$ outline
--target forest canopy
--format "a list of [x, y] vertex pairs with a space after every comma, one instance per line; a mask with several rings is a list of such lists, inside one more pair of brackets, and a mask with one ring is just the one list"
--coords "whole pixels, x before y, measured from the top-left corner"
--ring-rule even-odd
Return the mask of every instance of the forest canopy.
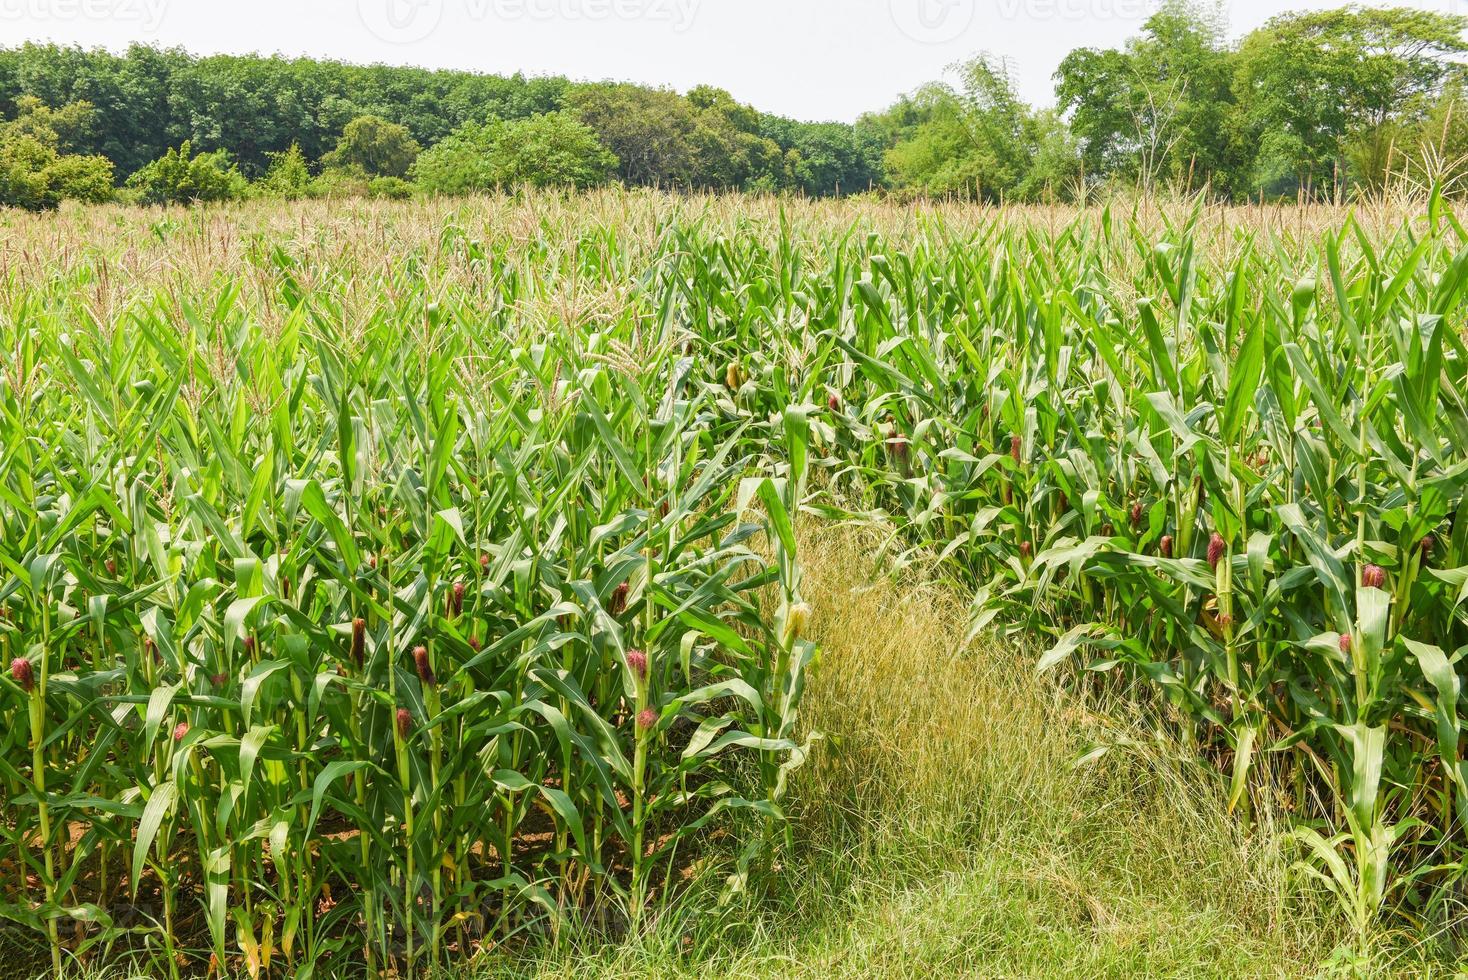
[[1213, 5], [1168, 0], [1122, 48], [1073, 50], [1058, 65], [1054, 108], [1033, 107], [1019, 98], [1008, 61], [986, 53], [854, 124], [797, 121], [761, 112], [720, 89], [702, 86], [685, 93], [620, 82], [577, 82], [558, 77], [503, 76], [274, 56], [203, 55], [139, 45], [120, 53], [44, 44], [0, 49], [0, 204], [45, 209], [68, 197], [95, 201], [116, 193], [145, 201], [211, 200], [240, 195], [453, 193], [522, 184], [586, 187], [608, 182], [681, 190], [738, 190], [822, 196], [871, 191], [1001, 201], [1070, 200], [1107, 184], [1207, 193], [1224, 198], [1332, 196], [1377, 189], [1397, 178], [1457, 190], [1468, 170], [1468, 122], [1463, 111], [1465, 18], [1415, 10], [1356, 7], [1280, 15], [1241, 39], [1231, 40]]

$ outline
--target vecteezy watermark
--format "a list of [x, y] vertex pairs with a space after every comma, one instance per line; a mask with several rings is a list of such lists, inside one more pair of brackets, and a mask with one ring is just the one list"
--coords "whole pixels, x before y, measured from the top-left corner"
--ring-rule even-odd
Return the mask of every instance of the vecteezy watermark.
[[666, 23], [678, 34], [692, 27], [701, 0], [358, 0], [359, 13], [364, 26], [379, 39], [392, 44], [412, 44], [428, 38], [440, 27], [445, 18], [447, 3], [452, 3], [473, 22], [494, 21], [504, 23], [527, 20], [549, 22], [636, 20]]
[[169, 0], [0, 0], [0, 21], [66, 22], [91, 21], [113, 21], [140, 25], [143, 31], [151, 34], [158, 30], [165, 16]]
[[[1042, 22], [1060, 20], [1143, 20], [1158, 10], [1160, 0], [986, 0], [986, 17], [994, 20]], [[899, 29], [912, 40], [927, 44], [944, 44], [962, 37], [978, 20], [979, 0], [889, 0], [892, 17]]]

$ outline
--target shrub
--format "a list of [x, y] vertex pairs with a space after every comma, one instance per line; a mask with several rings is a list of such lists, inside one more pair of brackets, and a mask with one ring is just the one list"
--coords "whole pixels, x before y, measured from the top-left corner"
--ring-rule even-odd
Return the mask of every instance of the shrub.
[[368, 197], [371, 193], [370, 188], [374, 179], [358, 167], [327, 169], [310, 181], [307, 192], [311, 198], [335, 198]]
[[293, 142], [288, 150], [271, 155], [271, 167], [259, 184], [260, 189], [270, 195], [292, 200], [305, 197], [309, 190], [311, 177], [305, 156], [298, 144]]
[[427, 192], [440, 194], [463, 194], [495, 187], [489, 159], [493, 146], [493, 135], [496, 124], [492, 122], [487, 124], [468, 123], [422, 154], [413, 167], [413, 178]]
[[367, 195], [371, 197], [395, 200], [404, 200], [410, 198], [413, 193], [413, 184], [406, 180], [396, 177], [377, 177], [369, 181], [367, 185]]
[[102, 156], [60, 155], [46, 172], [51, 184], [60, 198], [92, 203], [101, 203], [112, 199], [115, 194], [113, 164]]
[[50, 186], [47, 170], [55, 160], [55, 151], [33, 136], [23, 135], [0, 135], [0, 203], [29, 210], [42, 210], [55, 207], [59, 199]]
[[162, 157], [147, 165], [128, 180], [127, 186], [141, 203], [158, 205], [165, 204], [187, 204], [225, 201], [243, 197], [248, 187], [243, 177], [223, 150], [193, 155], [191, 142], [185, 141], [179, 148], [170, 150]]
[[103, 157], [64, 153], [77, 131], [84, 126], [92, 111], [88, 103], [74, 103], [59, 110], [49, 110], [34, 99], [21, 101], [21, 112], [15, 120], [0, 125], [0, 204], [32, 210], [52, 209], [65, 199], [76, 199], [94, 203], [109, 200], [113, 194], [113, 166]]

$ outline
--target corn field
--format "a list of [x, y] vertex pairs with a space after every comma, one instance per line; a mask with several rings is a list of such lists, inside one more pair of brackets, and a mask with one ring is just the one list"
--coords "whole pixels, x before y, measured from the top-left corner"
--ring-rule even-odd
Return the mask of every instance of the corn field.
[[8, 221], [0, 258], [0, 652], [9, 669], [0, 680], [0, 913], [62, 963], [139, 949], [175, 974], [313, 975], [352, 964], [413, 974], [583, 921], [636, 930], [701, 856], [718, 853], [734, 890], [789, 836], [783, 801], [816, 737], [798, 719], [805, 676], [818, 668], [795, 540], [799, 520], [850, 520], [890, 526], [893, 563], [930, 559], [973, 593], [973, 630], [1039, 638], [1039, 667], [1067, 685], [1125, 684], [1134, 705], [1219, 771], [1241, 822], [1265, 810], [1288, 814], [1302, 874], [1330, 893], [1363, 938], [1387, 915], [1444, 916], [1461, 897], [1468, 781], [1459, 708], [1468, 592], [1468, 351], [1463, 341], [1468, 232], [1439, 199], [1413, 215], [1177, 208], [1010, 212], [609, 193], [346, 207], [287, 216], [258, 206], [193, 214], [106, 209]]

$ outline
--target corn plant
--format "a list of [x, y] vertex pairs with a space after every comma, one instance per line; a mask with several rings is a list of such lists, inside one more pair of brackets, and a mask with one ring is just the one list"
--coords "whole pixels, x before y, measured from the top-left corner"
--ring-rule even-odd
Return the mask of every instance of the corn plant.
[[[281, 247], [249, 257], [261, 294], [246, 300], [239, 280], [204, 283], [186, 296], [139, 295], [112, 321], [78, 317], [64, 285], [21, 300], [2, 328], [22, 359], [0, 389], [3, 583], [5, 838], [22, 883], [5, 891], [3, 913], [43, 936], [56, 966], [97, 946], [150, 951], [169, 974], [238, 967], [251, 976], [305, 975], [351, 962], [409, 973], [482, 954], [528, 930], [553, 934], [568, 916], [610, 916], [636, 928], [656, 898], [666, 901], [709, 828], [738, 829], [750, 842], [737, 874], [774, 839], [788, 772], [804, 758], [797, 708], [813, 646], [802, 636], [795, 532], [805, 472], [795, 450], [764, 458], [721, 415], [673, 311], [636, 300], [605, 323], [566, 322], [546, 333], [515, 321], [514, 308], [584, 274], [562, 254], [527, 256], [527, 271], [434, 282], [421, 267], [480, 269], [483, 245], [452, 233], [371, 285], [374, 300], [347, 313], [346, 278], [307, 285], [318, 272]], [[798, 405], [786, 426], [792, 448], [805, 439]], [[738, 498], [746, 479], [759, 484], [757, 507]]]
[[1468, 353], [1462, 341], [1468, 234], [1440, 198], [1421, 216], [1189, 208], [1035, 212], [681, 198], [611, 191], [443, 204], [308, 206], [290, 221], [263, 205], [158, 216], [98, 209], [64, 216], [87, 251], [36, 218], [15, 225], [12, 262], [0, 266], [0, 658], [0, 770], [4, 916], [26, 927], [57, 960], [123, 948], [151, 952], [166, 971], [308, 976], [351, 964], [403, 973], [472, 960], [533, 933], [554, 941], [567, 921], [641, 929], [701, 857], [724, 857], [730, 887], [747, 887], [757, 859], [788, 836], [783, 796], [813, 737], [798, 719], [805, 678], [816, 662], [795, 528], [812, 515], [888, 527], [890, 564], [928, 561], [973, 592], [973, 630], [1042, 639], [1040, 668], [1073, 685], [1120, 673], [1142, 712], [1218, 772], [1242, 822], [1267, 799], [1285, 802], [1304, 873], [1336, 897], [1364, 941], [1387, 908], [1442, 915], [1460, 898], [1468, 772], [1459, 749], [1468, 554], [1463, 488], [1468, 468]]

